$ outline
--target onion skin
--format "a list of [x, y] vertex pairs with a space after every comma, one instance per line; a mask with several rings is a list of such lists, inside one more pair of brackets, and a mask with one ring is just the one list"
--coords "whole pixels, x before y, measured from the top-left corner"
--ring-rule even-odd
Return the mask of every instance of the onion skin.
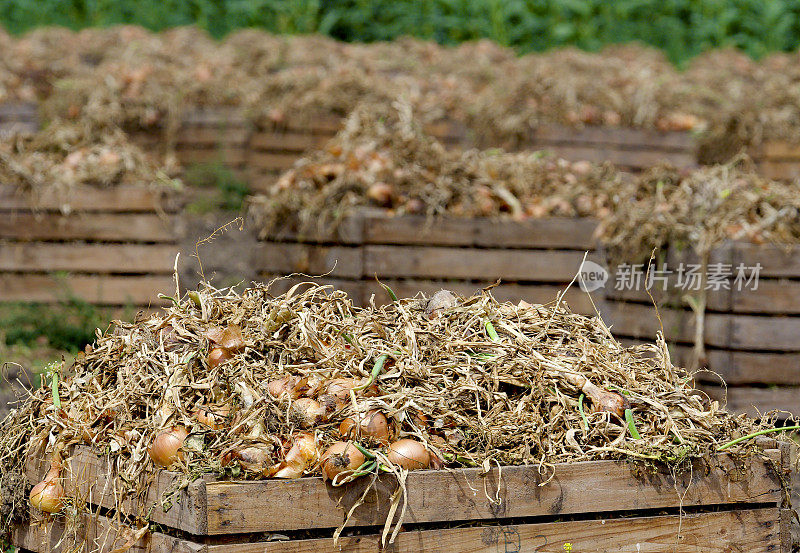
[[151, 458], [156, 465], [163, 467], [168, 467], [177, 461], [183, 459], [184, 455], [180, 448], [188, 435], [188, 431], [184, 428], [179, 426], [175, 426], [170, 429], [163, 431], [157, 435], [148, 451]]
[[292, 404], [290, 412], [290, 418], [299, 425], [304, 428], [310, 428], [324, 420], [327, 411], [315, 399], [309, 398], [301, 397]]
[[368, 187], [366, 194], [366, 196], [376, 204], [383, 207], [391, 207], [394, 191], [392, 186], [383, 182], [377, 182]]
[[51, 464], [51, 468], [43, 480], [35, 485], [31, 491], [29, 496], [29, 500], [32, 506], [44, 512], [52, 514], [60, 512], [63, 508], [64, 489], [59, 480], [61, 470], [60, 463], [55, 461]]
[[410, 470], [424, 469], [429, 467], [431, 463], [431, 455], [422, 443], [412, 439], [405, 438], [392, 443], [389, 447], [387, 458], [390, 462], [403, 468]]
[[339, 425], [339, 432], [344, 438], [357, 439], [362, 436], [371, 438], [379, 442], [384, 445], [388, 445], [390, 436], [389, 426], [386, 416], [381, 412], [377, 410], [371, 410], [364, 414], [356, 415], [360, 420], [360, 424], [356, 425], [355, 419], [348, 417]]
[[350, 442], [340, 442], [333, 443], [321, 457], [321, 467], [322, 477], [324, 481], [335, 481], [336, 478], [341, 475], [347, 476], [364, 464], [365, 460], [364, 454]]
[[301, 477], [307, 468], [316, 464], [319, 457], [319, 451], [314, 436], [308, 433], [303, 433], [296, 436], [293, 442], [291, 449], [287, 452], [284, 462], [277, 466], [273, 476], [277, 478], [297, 478]]
[[215, 430], [221, 430], [227, 426], [227, 422], [226, 417], [230, 410], [229, 408], [221, 407], [213, 411], [203, 408], [197, 410], [194, 414], [194, 418], [201, 424]]
[[217, 346], [223, 349], [226, 349], [232, 352], [238, 352], [246, 346], [240, 328], [234, 324], [223, 329], [219, 327], [212, 327], [204, 333], [204, 336]]
[[211, 367], [217, 367], [222, 364], [228, 361], [234, 357], [232, 351], [220, 347], [216, 347], [211, 349], [208, 356], [208, 365]]
[[221, 466], [229, 466], [235, 459], [239, 464], [244, 471], [254, 473], [264, 473], [268, 466], [270, 461], [269, 448], [265, 446], [249, 446], [227, 452], [221, 459]]

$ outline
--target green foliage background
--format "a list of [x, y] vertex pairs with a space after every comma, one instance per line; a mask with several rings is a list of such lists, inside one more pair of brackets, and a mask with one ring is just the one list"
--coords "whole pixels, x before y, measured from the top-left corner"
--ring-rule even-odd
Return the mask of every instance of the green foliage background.
[[448, 44], [480, 38], [489, 38], [523, 53], [567, 45], [596, 50], [607, 44], [637, 40], [663, 49], [674, 62], [681, 62], [710, 48], [735, 46], [756, 57], [778, 50], [796, 50], [800, 44], [800, 0], [357, 0], [0, 0], [0, 21], [10, 32], [17, 33], [43, 25], [61, 25], [73, 28], [132, 23], [156, 30], [179, 25], [196, 24], [218, 37], [241, 27], [260, 27], [276, 33], [322, 33], [347, 41], [391, 40], [404, 34]]

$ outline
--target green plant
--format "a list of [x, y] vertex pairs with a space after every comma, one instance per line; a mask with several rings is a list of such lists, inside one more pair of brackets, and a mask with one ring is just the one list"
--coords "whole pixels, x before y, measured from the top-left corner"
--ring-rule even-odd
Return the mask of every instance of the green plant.
[[611, 43], [640, 41], [663, 49], [674, 62], [682, 62], [712, 47], [737, 47], [756, 57], [778, 50], [796, 50], [800, 44], [800, 1], [796, 0], [583, 0], [331, 0], [184, 0], [0, 0], [0, 21], [12, 32], [21, 32], [41, 25], [60, 25], [74, 28], [131, 23], [158, 30], [179, 25], [196, 24], [218, 38], [238, 28], [259, 27], [275, 33], [318, 33], [349, 41], [390, 40], [407, 34], [449, 45], [485, 37], [527, 53], [569, 44], [593, 51]]
[[17, 302], [0, 304], [0, 334], [8, 346], [23, 345], [28, 347], [45, 346], [73, 353], [80, 351], [88, 344], [95, 341], [95, 328], [105, 329], [112, 317], [110, 310], [98, 307], [70, 294], [55, 304], [27, 303]]
[[184, 179], [186, 185], [203, 188], [215, 188], [218, 192], [216, 197], [212, 200], [205, 198], [198, 198], [195, 210], [200, 213], [215, 208], [233, 211], [240, 211], [245, 198], [250, 192], [248, 185], [236, 176], [234, 172], [220, 162], [200, 164], [192, 165], [186, 172]]

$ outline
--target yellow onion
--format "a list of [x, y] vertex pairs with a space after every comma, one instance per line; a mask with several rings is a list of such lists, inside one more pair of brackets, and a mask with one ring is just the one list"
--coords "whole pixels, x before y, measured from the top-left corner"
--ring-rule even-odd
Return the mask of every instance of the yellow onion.
[[392, 203], [392, 199], [394, 194], [394, 191], [392, 186], [383, 182], [378, 182], [369, 186], [366, 193], [367, 197], [378, 205], [384, 207], [390, 207]]
[[387, 457], [390, 462], [401, 467], [411, 470], [428, 468], [431, 463], [431, 455], [422, 443], [412, 439], [405, 438], [392, 443], [389, 447]]
[[188, 435], [188, 431], [184, 428], [179, 426], [175, 426], [163, 431], [156, 436], [148, 452], [154, 464], [164, 467], [168, 467], [178, 460], [183, 459], [183, 453], [180, 449]]
[[364, 414], [357, 414], [356, 418], [361, 423], [357, 425], [355, 419], [348, 417], [339, 425], [339, 431], [342, 436], [348, 438], [357, 439], [362, 436], [371, 438], [385, 445], [388, 444], [390, 435], [388, 423], [386, 416], [381, 412], [377, 410], [371, 410]]
[[278, 469], [272, 474], [277, 478], [298, 478], [302, 476], [306, 469], [316, 464], [319, 458], [319, 451], [314, 436], [307, 433], [301, 433], [295, 437], [291, 448], [287, 453], [283, 462], [275, 468]]
[[227, 426], [227, 416], [230, 412], [230, 408], [225, 406], [220, 406], [213, 411], [203, 408], [198, 409], [194, 414], [194, 418], [201, 424], [215, 430], [219, 430]]
[[236, 352], [244, 348], [245, 344], [240, 327], [232, 325], [225, 328], [213, 327], [207, 330], [203, 335], [220, 348], [228, 350], [232, 352]]
[[365, 460], [363, 453], [350, 442], [344, 442], [340, 441], [333, 444], [326, 450], [321, 459], [321, 469], [323, 480], [329, 480], [334, 481], [340, 475], [347, 476], [364, 464]]
[[222, 466], [228, 466], [236, 459], [242, 469], [247, 472], [264, 473], [267, 468], [270, 461], [270, 447], [262, 445], [260, 446], [251, 446], [233, 449], [222, 456], [221, 463]]
[[267, 390], [270, 396], [277, 399], [285, 395], [289, 395], [292, 399], [296, 399], [304, 395], [308, 390], [308, 379], [304, 377], [300, 378], [287, 376], [271, 381], [267, 385]]
[[233, 354], [230, 350], [220, 347], [216, 347], [211, 349], [208, 356], [208, 365], [211, 367], [216, 367], [220, 365], [233, 358]]
[[59, 480], [60, 478], [61, 467], [59, 462], [55, 461], [51, 465], [50, 470], [42, 481], [35, 485], [31, 491], [29, 497], [29, 501], [33, 507], [47, 513], [58, 513], [63, 509], [64, 490]]
[[290, 414], [291, 420], [300, 426], [305, 428], [309, 428], [322, 421], [326, 414], [326, 410], [315, 400], [311, 398], [301, 397], [292, 403]]

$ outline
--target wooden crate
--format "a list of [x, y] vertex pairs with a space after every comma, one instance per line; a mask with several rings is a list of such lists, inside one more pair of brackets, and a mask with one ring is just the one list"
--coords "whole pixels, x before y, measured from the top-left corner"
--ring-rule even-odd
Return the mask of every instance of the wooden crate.
[[0, 140], [16, 133], [31, 133], [36, 132], [39, 128], [38, 106], [34, 103], [26, 102], [8, 102], [4, 103], [0, 103]]
[[172, 275], [178, 240], [178, 226], [175, 212], [180, 208], [179, 203], [148, 187], [126, 186], [104, 189], [82, 187], [63, 195], [50, 188], [35, 198], [10, 186], [0, 186], [0, 302], [55, 302], [68, 291], [94, 304], [116, 306], [140, 306], [159, 305], [158, 293], [174, 290]]
[[[181, 477], [165, 470], [147, 478], [150, 483], [145, 492], [122, 503], [126, 515], [149, 513], [154, 526], [140, 535], [114, 521], [113, 491], [108, 481], [113, 470], [108, 461], [82, 445], [75, 449], [63, 475], [68, 496], [84, 498], [97, 514], [84, 517], [76, 534], [66, 536], [60, 519], [16, 526], [12, 539], [19, 548], [39, 553], [74, 550], [109, 552], [123, 545], [132, 545], [131, 551], [199, 553], [364, 552], [372, 551], [422, 552], [468, 551], [477, 552], [563, 551], [567, 543], [576, 551], [721, 552], [734, 551], [790, 553], [789, 523], [792, 517], [781, 484], [789, 472], [788, 448], [766, 439], [762, 455], [737, 461], [724, 454], [695, 465], [675, 477], [670, 470], [626, 462], [600, 461], [554, 465], [554, 477], [534, 466], [494, 468], [485, 475], [481, 469], [411, 471], [407, 480], [406, 511], [402, 529], [393, 545], [381, 547], [380, 534], [396, 484], [393, 475], [383, 475], [362, 506], [357, 507], [337, 546], [333, 544], [332, 531], [344, 521], [344, 513], [362, 494], [369, 478], [335, 489], [316, 477], [293, 480], [221, 481], [206, 476], [190, 483], [166, 511], [160, 505], [162, 495]], [[27, 475], [32, 484], [40, 480], [48, 468], [47, 461], [29, 463]]]
[[766, 178], [777, 180], [794, 180], [800, 178], [800, 145], [786, 141], [777, 140], [765, 141], [760, 147], [751, 149], [748, 153], [756, 164], [758, 172]]
[[691, 168], [698, 165], [698, 143], [695, 135], [689, 132], [662, 132], [627, 128], [605, 127], [593, 127], [575, 128], [553, 125], [547, 125], [535, 129], [528, 138], [519, 145], [518, 149], [545, 149], [572, 162], [584, 160], [599, 163], [609, 161], [623, 168], [639, 171], [649, 168], [660, 163], [667, 162], [678, 168]]
[[[263, 281], [293, 273], [324, 276], [321, 281], [349, 291], [357, 303], [366, 304], [374, 293], [377, 304], [385, 303], [389, 298], [377, 282], [376, 277], [393, 289], [399, 297], [410, 297], [421, 291], [430, 294], [444, 287], [467, 296], [501, 279], [502, 284], [493, 291], [500, 301], [552, 302], [575, 276], [587, 251], [590, 259], [598, 260], [593, 237], [596, 221], [571, 218], [552, 218], [522, 222], [484, 219], [440, 219], [427, 221], [423, 216], [392, 217], [379, 210], [367, 210], [344, 221], [336, 231], [326, 236], [301, 237], [294, 233], [279, 234], [260, 244], [255, 262]], [[590, 314], [595, 311], [590, 298], [574, 284], [563, 298], [575, 312]], [[281, 290], [308, 278], [292, 277], [281, 282], [275, 289]]]
[[[713, 250], [709, 264], [721, 263], [732, 267], [761, 265], [757, 289], [722, 289], [708, 292], [704, 338], [707, 349], [709, 368], [723, 378], [727, 384], [727, 395], [716, 375], [704, 372], [697, 375], [697, 379], [710, 394], [721, 399], [726, 397], [730, 410], [755, 413], [778, 408], [800, 416], [800, 280], [800, 247], [786, 249], [774, 246], [745, 243], [730, 243]], [[604, 318], [612, 327], [612, 331], [617, 337], [652, 341], [659, 330], [663, 329], [666, 339], [671, 342], [675, 363], [689, 365], [694, 337], [695, 318], [692, 311], [684, 305], [679, 305], [679, 295], [654, 292], [654, 299], [674, 304], [670, 307], [662, 304], [659, 310], [660, 322], [650, 299], [644, 291], [619, 291], [607, 285]], [[698, 263], [697, 259], [687, 255], [670, 252], [667, 261], [669, 266], [676, 267], [680, 261]]]

